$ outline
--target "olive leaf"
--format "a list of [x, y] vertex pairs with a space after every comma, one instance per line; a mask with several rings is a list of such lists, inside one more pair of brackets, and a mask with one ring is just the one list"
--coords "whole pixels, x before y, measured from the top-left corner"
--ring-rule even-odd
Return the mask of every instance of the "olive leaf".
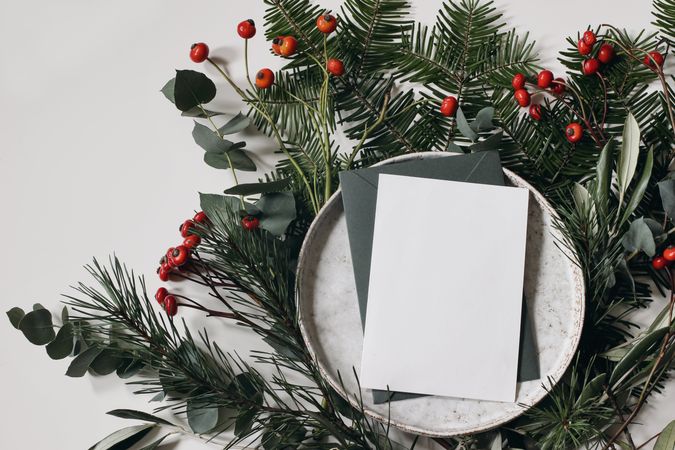
[[664, 211], [670, 219], [675, 219], [675, 179], [666, 179], [658, 183], [659, 193], [661, 198], [662, 204]]
[[612, 171], [612, 161], [615, 145], [615, 141], [610, 138], [601, 151], [596, 167], [595, 198], [600, 210], [606, 212], [608, 208], [608, 196], [611, 185]]
[[157, 425], [147, 424], [127, 427], [117, 431], [109, 435], [90, 448], [90, 450], [108, 450], [112, 449], [117, 450], [123, 450], [130, 449], [133, 445], [137, 443]]
[[650, 149], [647, 154], [645, 165], [643, 169], [642, 174], [635, 188], [632, 193], [631, 197], [627, 204], [621, 220], [622, 225], [627, 220], [637, 207], [641, 201], [648, 186], [653, 166], [653, 149]]
[[632, 113], [628, 113], [624, 124], [622, 141], [617, 170], [618, 174], [619, 196], [620, 204], [622, 204], [624, 196], [633, 177], [637, 166], [639, 151], [640, 131], [638, 123]]
[[106, 414], [125, 419], [139, 420], [147, 422], [151, 422], [164, 425], [174, 426], [171, 422], [151, 414], [141, 411], [134, 410], [128, 409], [117, 409], [106, 412]]
[[671, 450], [675, 448], [675, 420], [672, 420], [661, 432], [652, 450]]

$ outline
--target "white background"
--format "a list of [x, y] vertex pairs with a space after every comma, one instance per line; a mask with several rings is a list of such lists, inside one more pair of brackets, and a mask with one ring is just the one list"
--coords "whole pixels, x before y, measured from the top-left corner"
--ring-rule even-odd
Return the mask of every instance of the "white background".
[[[191, 42], [208, 41], [216, 55], [225, 58], [233, 75], [242, 80], [242, 43], [235, 34], [236, 23], [250, 17], [263, 25], [263, 0], [239, 1], [116, 0], [0, 1], [0, 9], [0, 227], [0, 267], [3, 311], [18, 304], [28, 310], [36, 300], [55, 310], [68, 286], [85, 278], [81, 267], [93, 256], [105, 258], [113, 251], [140, 273], [148, 274], [151, 291], [160, 285], [154, 274], [157, 260], [167, 247], [178, 242], [177, 225], [198, 208], [197, 191], [218, 192], [231, 184], [229, 173], [209, 168], [201, 161], [202, 151], [191, 141], [191, 119], [182, 118], [158, 91], [177, 68], [195, 68], [187, 56]], [[68, 361], [51, 361], [43, 349], [31, 345], [0, 317], [0, 447], [6, 449], [85, 449], [109, 432], [132, 423], [104, 415], [113, 408], [149, 409], [144, 399], [132, 395], [132, 389], [114, 377], [73, 379], [64, 376]], [[646, 0], [629, 2], [576, 0], [525, 2], [496, 1], [508, 22], [537, 40], [543, 60], [557, 73], [556, 52], [564, 46], [564, 37], [591, 24], [612, 23], [634, 30], [649, 27], [651, 4]], [[658, 431], [675, 416], [675, 387], [671, 381], [667, 396], [656, 396], [645, 409], [634, 431], [638, 444]], [[210, 322], [210, 330], [225, 349], [261, 347], [256, 337], [229, 325]], [[278, 66], [260, 32], [252, 42], [251, 69]], [[417, 1], [414, 10], [417, 18], [431, 24], [441, 0]], [[269, 164], [273, 147], [267, 140], [251, 135], [246, 137], [250, 149]], [[217, 109], [235, 112], [241, 106], [225, 86], [219, 92]], [[186, 439], [173, 448], [182, 450], [203, 448], [203, 444]], [[184, 314], [195, 328], [203, 321], [196, 315]], [[323, 3], [334, 10], [340, 1], [332, 0]]]

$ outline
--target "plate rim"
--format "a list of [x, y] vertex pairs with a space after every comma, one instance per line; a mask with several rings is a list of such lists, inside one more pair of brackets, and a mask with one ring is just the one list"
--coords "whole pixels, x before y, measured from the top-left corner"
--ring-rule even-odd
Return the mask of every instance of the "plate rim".
[[[566, 352], [564, 362], [545, 380], [540, 378], [542, 386], [527, 404], [517, 403], [520, 408], [499, 418], [471, 428], [454, 432], [442, 432], [400, 422], [370, 409], [356, 398], [357, 393], [348, 394], [343, 387], [329, 372], [318, 358], [305, 324], [303, 309], [301, 305], [302, 285], [305, 269], [304, 261], [308, 258], [308, 247], [312, 241], [311, 236], [325, 219], [327, 212], [342, 196], [340, 187], [332, 195], [310, 224], [302, 244], [298, 258], [295, 289], [295, 298], [301, 335], [309, 353], [317, 367], [321, 376], [338, 394], [349, 402], [352, 407], [362, 410], [367, 417], [389, 424], [403, 431], [429, 437], [448, 437], [487, 431], [516, 418], [545, 398], [548, 392], [543, 385], [547, 380], [550, 386], [557, 384], [567, 370], [578, 348], [584, 324], [586, 288], [576, 252], [566, 247], [557, 246], [572, 263], [572, 276], [577, 293], [576, 312], [574, 333], [571, 337], [573, 344]], [[545, 197], [529, 183], [509, 169], [503, 168], [504, 174], [520, 187], [528, 189], [544, 209], [555, 219], [559, 219], [559, 215]], [[408, 160], [454, 156], [459, 153], [435, 152], [419, 152], [394, 157], [381, 161], [370, 167], [376, 167]], [[563, 237], [560, 230], [553, 228], [552, 233], [557, 240]]]

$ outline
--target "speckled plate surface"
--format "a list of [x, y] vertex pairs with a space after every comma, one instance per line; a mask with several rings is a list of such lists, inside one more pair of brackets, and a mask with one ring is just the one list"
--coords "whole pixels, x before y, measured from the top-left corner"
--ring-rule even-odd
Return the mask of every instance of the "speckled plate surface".
[[[516, 404], [432, 396], [422, 397], [378, 405], [373, 404], [369, 390], [363, 388], [362, 397], [366, 414], [380, 421], [390, 420], [391, 425], [406, 431], [428, 436], [443, 437], [479, 432], [498, 426], [518, 416], [545, 396], [544, 380], [558, 381], [572, 360], [581, 334], [584, 311], [584, 288], [582, 274], [572, 261], [574, 257], [555, 245], [560, 234], [552, 225], [553, 209], [539, 193], [521, 178], [505, 169], [507, 184], [530, 189], [530, 195], [525, 274], [525, 293], [533, 320], [541, 374], [540, 380], [518, 383]], [[344, 397], [356, 405], [359, 388], [353, 372], [359, 373], [363, 338], [341, 194], [338, 190], [317, 216], [309, 230], [302, 248], [298, 267], [297, 296], [301, 327], [306, 344], [315, 358], [324, 377]], [[447, 157], [449, 153], [420, 153], [391, 159], [379, 164], [394, 163], [411, 159]]]

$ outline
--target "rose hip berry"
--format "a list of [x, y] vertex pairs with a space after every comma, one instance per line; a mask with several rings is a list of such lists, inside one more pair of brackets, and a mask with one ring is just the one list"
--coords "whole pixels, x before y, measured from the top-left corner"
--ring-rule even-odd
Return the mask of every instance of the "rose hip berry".
[[525, 88], [526, 78], [522, 73], [518, 73], [516, 74], [515, 74], [512, 80], [512, 86], [514, 90], [517, 90]]
[[155, 297], [156, 301], [161, 305], [163, 305], [164, 301], [168, 294], [167, 288], [161, 287], [156, 291]]
[[189, 236], [184, 239], [183, 245], [190, 249], [192, 249], [198, 246], [202, 239], [198, 236], [193, 234]]
[[655, 63], [657, 67], [662, 67], [664, 63], [664, 57], [660, 52], [656, 51], [652, 51], [645, 56], [643, 61], [645, 65], [649, 66], [651, 68], [655, 68]]
[[453, 96], [448, 96], [443, 99], [440, 107], [440, 111], [442, 115], [447, 117], [451, 117], [455, 115], [458, 108], [458, 100]]
[[282, 36], [278, 36], [272, 40], [272, 47], [271, 45], [273, 52], [277, 55], [281, 55], [280, 46], [282, 42], [284, 37]]
[[176, 298], [172, 295], [169, 295], [165, 297], [163, 306], [168, 315], [171, 317], [175, 316], [177, 312], [178, 306]]
[[203, 211], [198, 211], [193, 218], [193, 221], [197, 223], [203, 224], [207, 222], [208, 219], [206, 215]]
[[191, 230], [194, 228], [195, 224], [192, 220], [186, 220], [179, 228], [180, 233], [182, 237], [186, 237], [191, 234]]
[[670, 262], [671, 262], [675, 261], [675, 247], [671, 246], [670, 246], [664, 250], [662, 254], [663, 258]]
[[609, 44], [603, 44], [600, 48], [598, 53], [597, 58], [601, 63], [606, 64], [610, 63], [613, 59], [615, 55], [615, 51], [613, 46]]
[[160, 280], [165, 282], [169, 280], [169, 276], [170, 270], [167, 265], [162, 265], [157, 269], [157, 273], [159, 277]]
[[330, 58], [327, 62], [326, 68], [328, 72], [335, 76], [342, 76], [344, 73], [344, 65], [342, 61], [338, 59], [334, 58]]
[[521, 107], [525, 107], [529, 105], [530, 103], [530, 95], [527, 90], [523, 89], [519, 89], [514, 92], [514, 97], [518, 103]]
[[566, 139], [571, 143], [575, 143], [581, 140], [583, 133], [583, 129], [579, 123], [573, 122], [568, 124], [565, 131]]
[[554, 78], [553, 73], [549, 70], [542, 70], [538, 75], [537, 80], [537, 84], [539, 88], [545, 89], [549, 87]]
[[254, 216], [248, 215], [244, 217], [243, 217], [241, 221], [242, 227], [247, 230], [252, 231], [259, 228], [260, 224], [260, 222], [258, 218]]
[[326, 13], [318, 17], [316, 21], [317, 28], [324, 34], [330, 34], [336, 29], [337, 25], [337, 19], [330, 14]]
[[244, 39], [249, 39], [255, 36], [256, 32], [255, 23], [252, 19], [248, 19], [239, 23], [237, 27], [237, 31], [240, 37]]
[[582, 67], [582, 71], [584, 75], [588, 76], [593, 75], [599, 71], [600, 65], [599, 61], [595, 58], [589, 58], [584, 61]]
[[172, 263], [174, 265], [178, 267], [186, 263], [189, 256], [189, 249], [184, 245], [180, 245], [174, 248], [169, 259]]
[[657, 256], [652, 259], [652, 267], [657, 270], [661, 270], [666, 268], [669, 264], [669, 261], [664, 258], [665, 257], [659, 256]]
[[274, 74], [269, 68], [264, 68], [259, 71], [256, 76], [255, 82], [256, 86], [260, 89], [266, 89], [270, 87], [274, 82]]
[[196, 43], [191, 46], [189, 55], [191, 60], [196, 63], [200, 63], [205, 61], [208, 57], [209, 53], [209, 47], [204, 43]]
[[279, 51], [281, 56], [287, 57], [291, 56], [296, 52], [297, 48], [297, 40], [292, 36], [285, 36], [282, 40], [279, 46]]
[[537, 121], [541, 120], [542, 116], [542, 109], [541, 105], [537, 104], [532, 104], [529, 109], [529, 114], [532, 119]]

